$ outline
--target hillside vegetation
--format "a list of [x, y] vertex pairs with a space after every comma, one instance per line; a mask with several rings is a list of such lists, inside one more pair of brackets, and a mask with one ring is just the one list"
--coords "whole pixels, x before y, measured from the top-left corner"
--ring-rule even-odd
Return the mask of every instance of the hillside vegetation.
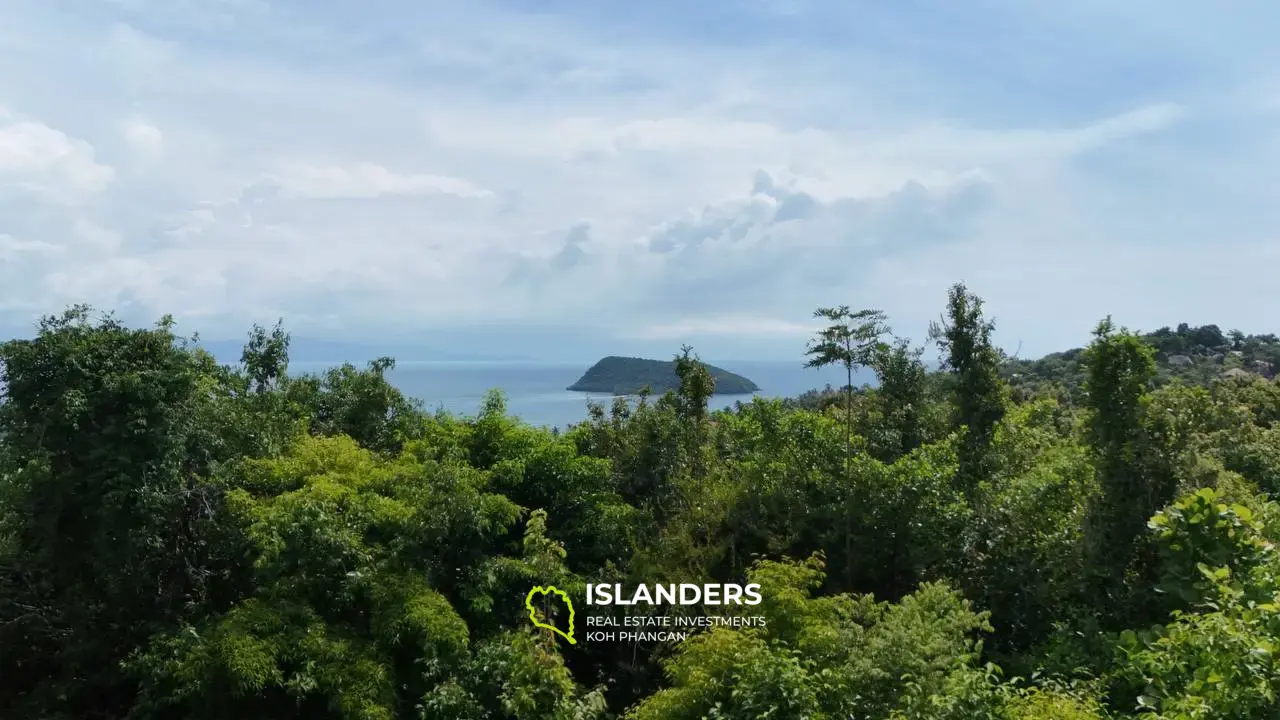
[[[0, 344], [0, 718], [75, 719], [626, 720], [946, 720], [1251, 719], [1280, 717], [1280, 552], [1280, 385], [1260, 372], [1207, 371], [1270, 358], [1275, 339], [1202, 337], [1190, 329], [1140, 336], [1102, 320], [1089, 348], [1036, 363], [1012, 362], [995, 348], [980, 299], [957, 284], [929, 338], [941, 357], [942, 372], [927, 372], [921, 345], [893, 336], [882, 312], [819, 309], [828, 326], [804, 351], [810, 364], [874, 370], [878, 387], [834, 389], [827, 404], [759, 399], [711, 414], [712, 374], [687, 350], [674, 358], [679, 387], [657, 398], [617, 399], [565, 433], [536, 429], [507, 416], [501, 394], [493, 393], [475, 418], [425, 413], [386, 381], [391, 359], [292, 376], [284, 329], [253, 328], [239, 365], [221, 366], [165, 319], [153, 328], [131, 328], [78, 307], [43, 321], [35, 338]], [[579, 598], [585, 583], [758, 582], [767, 626], [706, 629], [679, 643], [565, 641], [532, 625], [522, 603], [531, 586], [551, 584]]]
[[[1280, 370], [1280, 338], [1273, 334], [1247, 335], [1239, 331], [1224, 333], [1215, 325], [1192, 327], [1183, 322], [1175, 330], [1167, 327], [1140, 336], [1141, 341], [1154, 350], [1158, 368], [1154, 383], [1161, 386], [1175, 380], [1204, 386], [1219, 378], [1246, 377], [1250, 374], [1272, 379]], [[1069, 393], [1077, 399], [1083, 396], [1085, 375], [1084, 348], [1051, 354], [1037, 360], [1011, 360], [1006, 364], [1004, 376], [1017, 388], [1032, 394], [1053, 389]]]
[[[676, 362], [637, 358], [610, 356], [600, 360], [587, 370], [582, 377], [567, 389], [571, 391], [606, 393], [617, 395], [635, 395], [645, 392], [659, 395], [676, 389], [681, 385], [680, 368]], [[714, 381], [714, 394], [749, 394], [759, 391], [759, 387], [751, 380], [723, 369], [707, 364], [703, 365]]]
[[[1165, 326], [1154, 332], [1138, 334], [1139, 339], [1153, 350], [1157, 368], [1151, 387], [1159, 387], [1174, 381], [1207, 387], [1217, 380], [1247, 378], [1253, 376], [1270, 379], [1280, 373], [1280, 339], [1274, 334], [1248, 335], [1234, 330], [1225, 334], [1215, 325], [1191, 327], [1183, 322], [1175, 330]], [[1036, 360], [1007, 357], [1002, 361], [1000, 373], [1015, 397], [1027, 399], [1051, 394], [1075, 405], [1085, 401], [1086, 368], [1084, 362], [1086, 348], [1074, 348], [1052, 353]], [[818, 409], [841, 403], [844, 396], [841, 389], [827, 386], [788, 400], [788, 406]], [[945, 382], [946, 372], [933, 371], [927, 382]], [[855, 395], [863, 392], [863, 388], [855, 388]]]

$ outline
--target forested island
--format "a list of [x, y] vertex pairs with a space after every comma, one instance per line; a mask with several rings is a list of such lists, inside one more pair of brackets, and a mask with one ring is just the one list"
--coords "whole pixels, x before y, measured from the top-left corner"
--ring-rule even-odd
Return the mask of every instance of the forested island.
[[[1144, 335], [1102, 318], [1088, 347], [1035, 361], [1007, 357], [991, 340], [994, 325], [976, 294], [956, 284], [928, 338], [942, 369], [930, 372], [924, 344], [894, 335], [883, 312], [820, 308], [829, 326], [796, 354], [812, 364], [875, 372], [876, 387], [838, 388], [789, 401], [758, 398], [710, 413], [711, 371], [687, 349], [673, 359], [679, 385], [662, 395], [615, 399], [566, 432], [534, 428], [508, 416], [501, 393], [491, 394], [475, 418], [426, 411], [387, 381], [390, 358], [313, 375], [288, 372], [289, 338], [283, 328], [253, 328], [237, 364], [222, 365], [169, 321], [137, 329], [78, 307], [44, 320], [33, 338], [0, 343], [0, 717], [51, 720], [549, 720], [838, 720], [1238, 720], [1276, 717], [1280, 681], [1280, 401], [1274, 337], [1181, 326]], [[530, 588], [552, 585], [576, 600], [588, 584], [755, 583], [763, 602], [751, 608], [667, 606], [676, 617], [757, 616], [765, 622], [710, 624], [683, 641], [569, 642], [530, 621], [567, 622], [549, 605], [525, 609]], [[578, 615], [626, 616], [628, 608], [579, 606]]]
[[[635, 395], [644, 390], [659, 395], [678, 388], [681, 382], [676, 362], [614, 356], [610, 356], [602, 359], [589, 368], [581, 378], [566, 389], [571, 391], [605, 393], [616, 395]], [[751, 394], [759, 391], [759, 387], [751, 380], [723, 369], [703, 363], [714, 382], [713, 394]]]

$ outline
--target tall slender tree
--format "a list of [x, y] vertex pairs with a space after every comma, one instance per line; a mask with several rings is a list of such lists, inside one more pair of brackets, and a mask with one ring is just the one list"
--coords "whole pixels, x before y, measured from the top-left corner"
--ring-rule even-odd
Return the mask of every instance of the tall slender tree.
[[680, 382], [676, 395], [678, 416], [682, 422], [685, 451], [695, 476], [700, 477], [705, 474], [705, 462], [703, 456], [703, 447], [707, 437], [708, 425], [708, 402], [715, 390], [715, 378], [704, 364], [694, 355], [690, 346], [684, 345], [680, 353], [674, 357], [675, 370]]
[[[846, 304], [836, 307], [818, 308], [813, 317], [827, 320], [830, 324], [819, 332], [808, 346], [806, 367], [815, 368], [830, 366], [842, 366], [846, 369], [845, 402], [844, 476], [846, 481], [850, 479], [853, 421], [853, 376], [855, 369], [871, 365], [884, 344], [880, 338], [888, 332], [885, 314], [880, 310], [866, 309], [854, 312]], [[847, 583], [854, 575], [855, 561], [853, 551], [854, 513], [854, 494], [851, 490], [846, 497], [845, 559]]]
[[960, 447], [957, 480], [966, 492], [970, 491], [992, 471], [990, 447], [996, 427], [1006, 412], [1007, 389], [999, 373], [1003, 355], [990, 339], [995, 323], [983, 317], [983, 300], [969, 291], [963, 283], [957, 283], [949, 290], [947, 312], [940, 322], [932, 323], [929, 333], [942, 352], [942, 366], [953, 375], [956, 406], [954, 425], [967, 427], [964, 444]]
[[856, 368], [871, 365], [883, 344], [880, 338], [888, 332], [885, 313], [879, 310], [867, 309], [853, 312], [847, 304], [836, 307], [816, 309], [813, 317], [827, 320], [830, 324], [819, 332], [810, 343], [806, 352], [808, 359], [805, 366], [809, 368], [819, 368], [829, 366], [843, 366], [846, 371], [847, 381], [844, 389], [845, 399], [845, 471], [847, 476], [850, 462], [851, 442], [853, 423], [853, 375]]
[[1095, 339], [1084, 355], [1087, 374], [1085, 386], [1090, 413], [1087, 425], [1100, 487], [1100, 494], [1092, 500], [1088, 516], [1086, 541], [1092, 567], [1101, 586], [1099, 590], [1105, 597], [1114, 594], [1133, 555], [1135, 540], [1145, 529], [1147, 520], [1170, 499], [1165, 492], [1158, 492], [1142, 466], [1139, 450], [1143, 429], [1143, 408], [1148, 396], [1148, 387], [1156, 374], [1155, 351], [1137, 335], [1123, 328], [1117, 329], [1108, 315], [1094, 330]]

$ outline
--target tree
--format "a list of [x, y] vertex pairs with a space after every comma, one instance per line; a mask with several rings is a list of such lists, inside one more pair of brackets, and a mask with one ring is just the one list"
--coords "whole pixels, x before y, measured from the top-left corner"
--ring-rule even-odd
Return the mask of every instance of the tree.
[[[827, 319], [831, 324], [819, 332], [809, 345], [806, 354], [810, 357], [805, 367], [816, 368], [837, 365], [845, 367], [847, 380], [844, 390], [845, 400], [845, 436], [843, 446], [845, 482], [849, 481], [852, 456], [852, 439], [854, 423], [853, 402], [854, 397], [853, 374], [856, 368], [870, 365], [882, 345], [881, 336], [888, 332], [884, 312], [867, 308], [853, 313], [847, 305], [831, 308], [818, 308], [813, 317]], [[853, 493], [848, 491], [845, 500], [845, 542], [846, 576], [852, 575], [854, 565], [853, 542], [853, 531], [855, 511]]]
[[1274, 532], [1269, 533], [1262, 518], [1275, 517], [1276, 505], [1261, 497], [1247, 498], [1244, 505], [1230, 505], [1220, 493], [1206, 487], [1175, 502], [1150, 520], [1153, 539], [1166, 561], [1164, 589], [1195, 601], [1191, 608], [1173, 613], [1170, 621], [1159, 627], [1120, 633], [1113, 696], [1121, 710], [1140, 709], [1148, 713], [1139, 717], [1235, 720], [1275, 717], [1280, 681], [1280, 665], [1275, 656], [1280, 609], [1274, 602], [1280, 579]]
[[895, 457], [908, 454], [923, 442], [924, 432], [922, 415], [924, 411], [927, 371], [920, 359], [923, 349], [912, 348], [907, 339], [897, 339], [891, 344], [883, 344], [877, 348], [872, 360], [872, 365], [879, 379], [877, 393], [887, 427], [893, 434], [896, 446]]
[[1138, 458], [1138, 447], [1142, 431], [1142, 415], [1149, 385], [1156, 373], [1154, 350], [1133, 333], [1122, 328], [1117, 331], [1109, 316], [1099, 323], [1094, 333], [1095, 339], [1085, 354], [1087, 403], [1090, 410], [1087, 425], [1100, 487], [1090, 509], [1087, 541], [1093, 567], [1100, 573], [1101, 590], [1105, 595], [1113, 592], [1131, 558], [1135, 540], [1144, 530], [1147, 520], [1164, 503], [1151, 492]]
[[[947, 370], [929, 373], [910, 341], [886, 336], [881, 313], [833, 308], [806, 361], [846, 367], [849, 384], [803, 403], [761, 398], [710, 414], [711, 376], [687, 346], [675, 359], [680, 384], [656, 401], [619, 399], [561, 435], [513, 418], [495, 390], [474, 417], [425, 412], [397, 389], [390, 359], [291, 378], [284, 328], [252, 330], [240, 365], [224, 366], [174, 331], [171, 318], [138, 330], [78, 308], [44, 322], [33, 338], [0, 345], [0, 716], [60, 720], [222, 720], [257, 717], [333, 720], [540, 720], [785, 718], [891, 720], [1110, 720], [1272, 718], [1280, 686], [1280, 507], [1267, 496], [1280, 487], [1280, 384], [1259, 377], [1156, 386], [1152, 343], [1213, 333], [1212, 326], [1141, 337], [1102, 321], [1090, 347], [1035, 361], [1002, 364], [979, 300], [957, 285], [937, 335]], [[700, 584], [758, 583], [756, 606], [686, 607], [669, 603], [586, 606], [585, 585]], [[618, 628], [637, 615], [715, 619], [765, 618], [766, 623], [669, 623], [688, 638], [589, 638], [603, 616]], [[532, 587], [552, 585], [573, 599], [577, 644], [534, 626], [526, 602]], [[996, 369], [1071, 382], [1070, 397], [1005, 396]], [[1280, 358], [1274, 336], [1247, 336], [1244, 357]], [[564, 625], [570, 607], [547, 598], [533, 617]], [[866, 365], [880, 378], [877, 389], [852, 393], [853, 369]]]
[[845, 388], [845, 423], [846, 427], [845, 468], [847, 475], [849, 464], [853, 427], [853, 374], [856, 368], [871, 365], [882, 344], [881, 337], [888, 332], [885, 313], [878, 310], [868, 309], [852, 312], [847, 304], [832, 308], [818, 308], [813, 317], [828, 320], [831, 324], [820, 332], [810, 343], [806, 352], [809, 358], [805, 366], [809, 368], [819, 368], [829, 366], [842, 366], [846, 369], [847, 380]]
[[[977, 634], [990, 629], [986, 617], [944, 584], [927, 584], [895, 604], [879, 603], [869, 596], [834, 595], [812, 597], [823, 581], [824, 567], [820, 557], [802, 562], [758, 562], [748, 573], [750, 579], [770, 591], [763, 604], [749, 613], [767, 618], [764, 628], [717, 628], [690, 638], [662, 662], [672, 683], [628, 711], [624, 720], [669, 720], [676, 718], [917, 718], [956, 720], [995, 720], [1000, 700], [977, 663]], [[951, 712], [936, 712], [944, 704]]]
[[350, 364], [330, 368], [320, 375], [308, 375], [289, 379], [281, 388], [290, 402], [304, 410], [309, 418], [312, 432], [320, 435], [345, 434], [355, 439], [364, 447], [388, 453], [397, 452], [416, 432], [420, 415], [417, 401], [407, 398], [386, 376], [396, 365], [391, 357], [381, 357], [371, 361], [362, 370]]
[[956, 403], [955, 425], [966, 427], [965, 441], [961, 447], [957, 479], [962, 488], [969, 492], [990, 475], [992, 468], [990, 446], [997, 425], [1004, 416], [1007, 400], [1007, 389], [1000, 376], [1002, 353], [993, 345], [991, 337], [995, 324], [983, 317], [981, 298], [969, 292], [963, 283], [956, 283], [949, 291], [946, 315], [940, 322], [930, 324], [930, 337], [937, 342], [943, 354], [942, 367], [953, 374]]
[[695, 477], [701, 477], [707, 470], [701, 451], [706, 439], [708, 424], [708, 401], [715, 391], [715, 379], [709, 370], [692, 352], [692, 348], [686, 345], [674, 359], [676, 373], [680, 382], [676, 395], [678, 416], [685, 426], [685, 453], [691, 465]]
[[283, 329], [282, 319], [275, 326], [269, 334], [261, 325], [255, 325], [249, 334], [249, 340], [243, 348], [241, 363], [252, 382], [253, 389], [260, 394], [275, 387], [276, 383], [285, 376], [288, 364], [288, 352], [290, 337]]
[[222, 424], [230, 417], [266, 434], [271, 424], [225, 404], [225, 377], [207, 354], [192, 351], [171, 333], [172, 320], [166, 317], [153, 329], [129, 329], [110, 316], [95, 322], [88, 306], [76, 306], [59, 317], [45, 317], [35, 338], [0, 343], [0, 384], [5, 390], [0, 410], [0, 437], [8, 467], [0, 467], [0, 514], [6, 517], [0, 533], [8, 542], [0, 606], [0, 714], [36, 717], [117, 717], [131, 702], [135, 685], [120, 671], [119, 660], [154, 632], [169, 627], [180, 614], [202, 606], [232, 570], [218, 563], [219, 547], [211, 541], [221, 492], [210, 476], [237, 446], [226, 440], [235, 434]]

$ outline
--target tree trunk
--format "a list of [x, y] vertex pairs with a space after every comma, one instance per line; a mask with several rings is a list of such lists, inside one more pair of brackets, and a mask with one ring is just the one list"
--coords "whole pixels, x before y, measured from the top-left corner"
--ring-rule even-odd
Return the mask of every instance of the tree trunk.
[[846, 396], [846, 429], [844, 449], [844, 473], [846, 485], [846, 515], [846, 582], [848, 588], [852, 589], [854, 562], [852, 546], [853, 514], [853, 496], [850, 467], [851, 460], [852, 402], [852, 363], [846, 363], [847, 381], [845, 392]]
[[852, 418], [852, 363], [846, 364], [847, 377], [846, 393], [846, 430], [844, 451], [845, 461], [845, 471], [846, 481], [848, 479], [850, 468]]

